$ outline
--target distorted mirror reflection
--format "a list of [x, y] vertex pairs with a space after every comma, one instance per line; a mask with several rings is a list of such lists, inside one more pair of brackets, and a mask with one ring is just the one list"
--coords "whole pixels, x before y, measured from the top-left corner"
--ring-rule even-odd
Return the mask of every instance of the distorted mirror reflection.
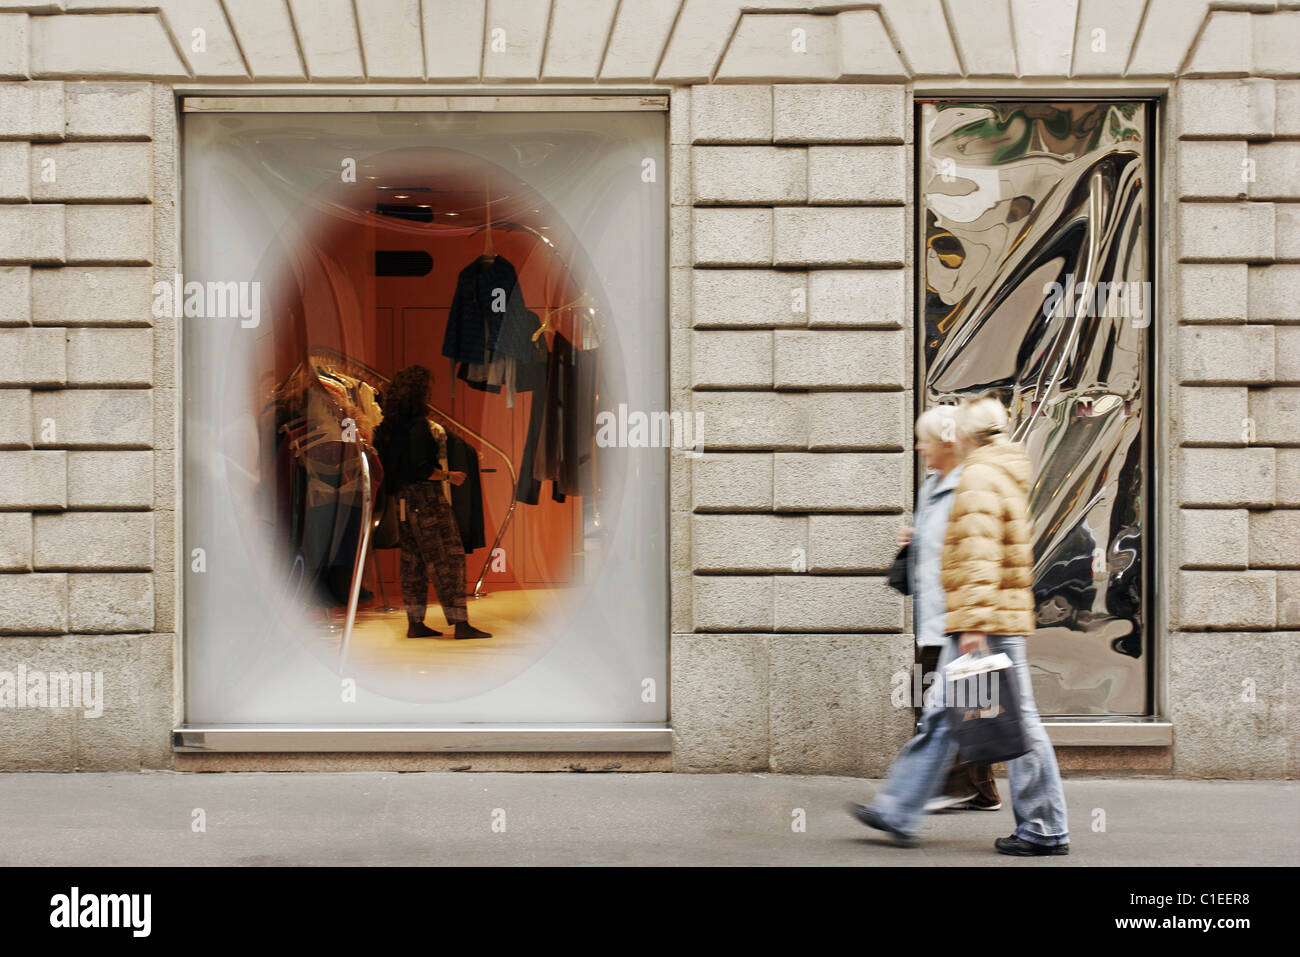
[[1148, 408], [1148, 333], [1153, 299], [1148, 274], [1148, 105], [1140, 102], [933, 102], [919, 106], [923, 279], [919, 359], [923, 406], [991, 390], [1009, 408], [1017, 439], [1025, 443], [1036, 470], [1030, 500], [1035, 536], [1035, 594], [1038, 629], [1028, 647], [1039, 711], [1052, 714], [1145, 714], [1150, 703], [1146, 604]]

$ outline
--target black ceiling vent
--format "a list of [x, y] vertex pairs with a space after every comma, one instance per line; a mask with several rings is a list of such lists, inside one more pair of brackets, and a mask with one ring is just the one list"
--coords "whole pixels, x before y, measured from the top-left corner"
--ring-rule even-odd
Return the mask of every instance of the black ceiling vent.
[[433, 211], [430, 207], [388, 203], [381, 203], [376, 206], [375, 211], [378, 215], [405, 220], [426, 223], [433, 223]]
[[421, 250], [380, 250], [375, 252], [375, 276], [424, 276], [429, 274], [433, 265], [432, 257], [428, 253]]

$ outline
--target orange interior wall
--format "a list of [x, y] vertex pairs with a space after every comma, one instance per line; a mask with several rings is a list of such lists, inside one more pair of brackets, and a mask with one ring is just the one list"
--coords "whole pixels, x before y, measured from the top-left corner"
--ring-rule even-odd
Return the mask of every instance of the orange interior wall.
[[[296, 289], [281, 290], [274, 321], [288, 325], [284, 335], [276, 328], [277, 374], [286, 375], [310, 346], [329, 346], [368, 363], [389, 377], [405, 366], [418, 363], [432, 371], [434, 404], [486, 437], [510, 455], [517, 471], [522, 461], [533, 393], [517, 394], [513, 410], [504, 396], [474, 389], [454, 378], [450, 362], [440, 351], [459, 272], [485, 251], [485, 234], [352, 212], [293, 250]], [[538, 505], [518, 503], [500, 547], [505, 550], [506, 571], [490, 571], [485, 581], [494, 589], [562, 585], [575, 581], [581, 570], [575, 559], [582, 549], [582, 506], [580, 497], [569, 496], [563, 504], [552, 501], [550, 481], [542, 483]], [[493, 230], [493, 245], [516, 269], [526, 305], [545, 320], [547, 310], [572, 302], [579, 294], [554, 250], [529, 232]], [[467, 580], [472, 588], [507, 512], [513, 483], [501, 458], [479, 446], [486, 546], [467, 555]], [[375, 251], [423, 249], [433, 260], [431, 272], [420, 277], [375, 277]], [[397, 601], [399, 552], [395, 549], [377, 552], [391, 603]], [[553, 324], [573, 342], [570, 328], [557, 316]]]

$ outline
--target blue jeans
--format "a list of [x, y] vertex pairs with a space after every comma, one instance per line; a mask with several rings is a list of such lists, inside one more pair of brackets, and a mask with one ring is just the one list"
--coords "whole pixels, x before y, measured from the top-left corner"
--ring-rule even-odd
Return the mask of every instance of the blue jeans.
[[[990, 653], [1004, 652], [1014, 663], [1019, 680], [1022, 717], [1032, 750], [1006, 763], [1010, 785], [1012, 806], [1016, 823], [1015, 836], [1032, 843], [1054, 846], [1068, 843], [1068, 827], [1063, 789], [1054, 751], [1035, 707], [1023, 636], [988, 635]], [[870, 805], [887, 826], [911, 838], [918, 834], [925, 803], [939, 792], [958, 749], [950, 728], [951, 710], [943, 705], [941, 676], [927, 692], [919, 730], [899, 754], [889, 769], [885, 785]], [[938, 676], [957, 655], [957, 637], [949, 635], [939, 659]]]

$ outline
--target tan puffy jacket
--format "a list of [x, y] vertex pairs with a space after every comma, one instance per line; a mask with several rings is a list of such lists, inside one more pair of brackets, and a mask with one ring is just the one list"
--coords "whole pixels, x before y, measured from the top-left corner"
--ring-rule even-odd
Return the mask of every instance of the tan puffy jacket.
[[946, 632], [953, 633], [972, 631], [1001, 635], [1027, 635], [1035, 629], [1035, 617], [1032, 591], [1033, 553], [1027, 497], [1031, 479], [1031, 466], [1022, 444], [1012, 442], [979, 447], [965, 459], [950, 515], [941, 556], [941, 581], [947, 600]]

